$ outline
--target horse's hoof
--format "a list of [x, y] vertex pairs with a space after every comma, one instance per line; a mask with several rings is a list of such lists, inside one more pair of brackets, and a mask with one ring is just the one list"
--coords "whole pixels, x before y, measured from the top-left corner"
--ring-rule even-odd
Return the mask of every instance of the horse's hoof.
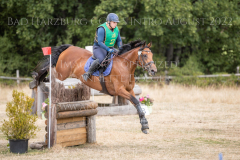
[[148, 130], [146, 129], [145, 129], [141, 131], [145, 134], [149, 134]]
[[150, 128], [149, 127], [148, 124], [142, 124], [142, 126], [141, 130], [145, 130]]

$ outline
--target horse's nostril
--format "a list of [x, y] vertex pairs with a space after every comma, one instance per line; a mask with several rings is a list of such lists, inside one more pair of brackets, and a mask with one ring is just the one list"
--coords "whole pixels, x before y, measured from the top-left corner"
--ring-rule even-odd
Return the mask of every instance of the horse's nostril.
[[155, 75], [155, 71], [153, 70], [151, 70], [151, 74], [154, 75]]

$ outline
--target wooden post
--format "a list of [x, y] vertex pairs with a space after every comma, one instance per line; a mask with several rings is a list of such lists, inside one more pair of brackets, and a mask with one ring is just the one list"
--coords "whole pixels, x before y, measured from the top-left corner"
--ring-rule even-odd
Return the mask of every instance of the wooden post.
[[169, 71], [165, 70], [165, 84], [168, 85], [169, 85], [168, 72]]
[[87, 142], [90, 143], [96, 143], [96, 116], [94, 115], [95, 116], [91, 116], [87, 117]]
[[37, 88], [37, 97], [36, 95], [37, 99], [37, 113], [38, 117], [42, 117], [41, 116], [42, 108], [41, 110], [42, 106], [42, 103], [43, 95], [41, 87], [41, 86], [40, 84]]
[[34, 102], [32, 108], [31, 106], [32, 111], [31, 114], [37, 114], [37, 105], [38, 99], [36, 98], [38, 98], [37, 94], [38, 96], [37, 92], [37, 88], [33, 88], [32, 91], [32, 96], [30, 97], [34, 98]]
[[118, 96], [114, 96], [115, 100], [114, 98], [114, 104], [118, 104]]
[[[19, 70], [16, 70], [16, 77], [19, 78], [19, 74]], [[20, 81], [21, 80], [17, 79], [17, 84], [21, 83], [20, 82]]]
[[112, 102], [113, 104], [121, 106], [124, 105], [128, 105], [129, 103], [130, 102], [126, 99], [120, 96], [114, 96]]
[[[237, 66], [237, 74], [239, 74], [239, 66]], [[238, 87], [239, 76], [238, 77], [237, 81], [237, 85]]]
[[[97, 109], [90, 109], [88, 110], [80, 110], [72, 111], [60, 112], [56, 113], [56, 116], [54, 116], [58, 119], [66, 118], [77, 117], [85, 117], [89, 116], [96, 115], [98, 111]], [[45, 113], [45, 117], [48, 118], [48, 113]]]
[[77, 102], [67, 102], [57, 103], [57, 112], [73, 111], [84, 110], [96, 109], [98, 106], [99, 105], [95, 102], [88, 100], [84, 101], [80, 102], [80, 103], [76, 101]]
[[65, 118], [76, 117], [89, 116], [96, 115], [97, 113], [97, 109], [91, 109], [89, 110], [85, 110], [75, 111], [59, 112], [54, 116], [57, 116], [55, 117], [59, 119], [61, 118]]
[[93, 102], [94, 100], [94, 91], [95, 93], [94, 89], [91, 89], [92, 97]]

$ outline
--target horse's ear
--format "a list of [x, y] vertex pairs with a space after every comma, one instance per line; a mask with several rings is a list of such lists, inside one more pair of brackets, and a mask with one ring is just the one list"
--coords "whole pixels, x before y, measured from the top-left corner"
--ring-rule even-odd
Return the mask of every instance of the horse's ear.
[[146, 44], [145, 40], [142, 45], [142, 48], [144, 48]]
[[152, 42], [151, 41], [148, 45], [148, 49], [149, 48], [152, 46]]

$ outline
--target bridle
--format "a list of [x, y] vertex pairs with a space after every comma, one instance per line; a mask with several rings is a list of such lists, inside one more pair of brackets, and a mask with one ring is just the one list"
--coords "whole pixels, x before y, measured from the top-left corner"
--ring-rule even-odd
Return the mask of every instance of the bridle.
[[[140, 66], [145, 70], [149, 72], [149, 70], [151, 67], [151, 66], [154, 62], [155, 61], [151, 61], [147, 63], [146, 63], [144, 59], [145, 58], [142, 53], [143, 51], [146, 52], [152, 52], [150, 51], [144, 51], [144, 48], [149, 48], [146, 46], [144, 47], [139, 49], [138, 54], [138, 61], [141, 65]], [[142, 59], [142, 60], [141, 64], [140, 62], [140, 55]]]

